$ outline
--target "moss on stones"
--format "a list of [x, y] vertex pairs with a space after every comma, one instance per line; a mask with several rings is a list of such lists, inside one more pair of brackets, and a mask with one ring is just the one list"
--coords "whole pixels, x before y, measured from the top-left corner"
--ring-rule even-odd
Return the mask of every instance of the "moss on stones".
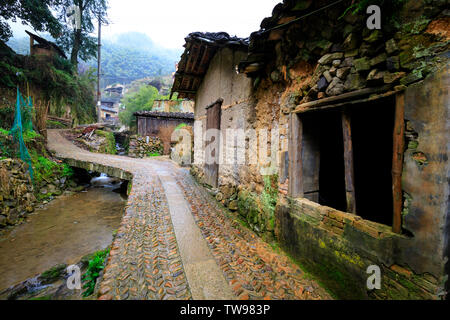
[[68, 266], [65, 264], [62, 264], [55, 266], [41, 274], [39, 278], [42, 284], [44, 285], [49, 284], [54, 282], [60, 278], [64, 275]]
[[239, 192], [237, 200], [237, 204], [238, 210], [241, 216], [249, 225], [254, 231], [261, 235], [265, 234], [268, 235], [273, 234], [275, 227], [275, 210], [278, 200], [278, 189], [277, 185], [278, 181], [278, 175], [264, 176], [264, 189], [262, 193], [258, 194], [245, 190]]

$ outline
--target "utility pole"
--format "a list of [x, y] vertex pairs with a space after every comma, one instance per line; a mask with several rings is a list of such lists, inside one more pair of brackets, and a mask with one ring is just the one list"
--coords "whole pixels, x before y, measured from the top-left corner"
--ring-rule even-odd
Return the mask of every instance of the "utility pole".
[[98, 69], [97, 90], [97, 103], [98, 123], [102, 122], [101, 121], [101, 91], [100, 87], [101, 67], [101, 15], [99, 12], [98, 21]]

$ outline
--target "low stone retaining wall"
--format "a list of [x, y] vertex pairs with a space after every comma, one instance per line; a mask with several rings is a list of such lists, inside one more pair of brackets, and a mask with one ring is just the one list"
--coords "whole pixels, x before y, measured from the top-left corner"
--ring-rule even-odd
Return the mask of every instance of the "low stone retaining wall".
[[15, 225], [29, 213], [33, 212], [36, 199], [33, 193], [33, 186], [28, 169], [28, 164], [20, 160], [6, 159], [0, 161], [0, 183], [1, 187], [0, 194], [0, 228], [10, 225]]
[[[281, 200], [276, 209], [276, 228], [275, 232], [282, 248], [298, 261], [312, 274], [320, 278], [326, 286], [342, 299], [364, 299], [399, 300], [408, 299], [429, 300], [438, 299], [442, 291], [442, 279], [438, 279], [428, 272], [418, 274], [406, 266], [401, 266], [401, 258], [399, 253], [395, 253], [392, 258], [392, 251], [407, 247], [411, 241], [408, 237], [393, 233], [389, 227], [368, 221], [354, 215], [340, 212], [334, 209], [325, 207], [305, 199], [287, 199]], [[368, 277], [367, 271], [370, 266], [378, 266], [381, 270], [381, 290], [369, 290], [366, 285]]]

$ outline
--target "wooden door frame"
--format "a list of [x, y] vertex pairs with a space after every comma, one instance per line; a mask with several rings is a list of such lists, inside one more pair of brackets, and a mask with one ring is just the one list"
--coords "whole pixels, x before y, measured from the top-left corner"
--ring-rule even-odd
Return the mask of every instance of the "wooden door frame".
[[[210, 129], [214, 129], [221, 130], [221, 114], [222, 116], [221, 108], [224, 100], [220, 98], [216, 101], [205, 108], [206, 110], [206, 131]], [[205, 177], [206, 182], [214, 188], [218, 187], [219, 170], [220, 148], [221, 140], [220, 142], [220, 137], [216, 137], [217, 141], [217, 147], [215, 156], [216, 163], [212, 164], [208, 164], [206, 160], [207, 160], [207, 156], [205, 151]], [[217, 120], [217, 128], [209, 127], [210, 122], [208, 116], [214, 113], [209, 112], [214, 108], [218, 108], [217, 115], [218, 119]], [[212, 141], [205, 141], [205, 150], [209, 144]], [[214, 173], [210, 175], [210, 171]]]
[[[350, 105], [361, 104], [367, 101], [373, 101], [376, 97], [361, 99], [359, 100], [355, 99], [338, 104], [332, 105], [331, 103], [339, 97], [328, 98], [330, 105], [321, 101], [317, 101], [300, 106], [290, 114], [289, 123], [289, 149], [288, 153], [289, 161], [289, 188], [288, 195], [293, 198], [304, 198], [303, 181], [303, 160], [302, 156], [303, 144], [303, 126], [301, 114], [308, 112], [316, 112], [328, 109], [342, 108], [342, 121], [344, 144], [344, 154], [347, 204], [347, 212], [357, 214], [356, 209], [356, 202], [354, 180], [354, 173], [353, 152], [351, 122], [351, 116], [345, 111], [345, 106]], [[393, 137], [393, 146], [394, 144], [392, 167], [393, 215], [393, 222], [392, 229], [394, 233], [402, 234], [402, 219], [403, 201], [402, 178], [404, 162], [405, 136], [405, 95], [404, 91], [396, 92], [391, 91], [387, 93], [379, 95], [378, 98], [386, 98], [395, 94], [395, 121]], [[308, 109], [309, 104], [315, 104], [321, 107]]]

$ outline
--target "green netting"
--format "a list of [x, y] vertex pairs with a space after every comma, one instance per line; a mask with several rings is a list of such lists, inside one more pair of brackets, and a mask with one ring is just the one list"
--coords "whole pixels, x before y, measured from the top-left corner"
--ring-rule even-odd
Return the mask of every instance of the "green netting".
[[[31, 179], [33, 179], [33, 173], [31, 157], [27, 149], [23, 139], [23, 132], [28, 130], [29, 131], [33, 130], [32, 125], [31, 117], [32, 113], [32, 105], [31, 98], [23, 99], [20, 93], [18, 88], [17, 91], [17, 99], [15, 115], [14, 123], [11, 132], [15, 143], [19, 145], [20, 153], [20, 157], [22, 161], [28, 163]], [[22, 117], [24, 117], [24, 124], [22, 121]], [[24, 129], [27, 128], [27, 130]]]
[[20, 101], [21, 107], [21, 116], [22, 120], [23, 132], [26, 132], [33, 131], [32, 119], [33, 109], [32, 101], [31, 97], [29, 97], [25, 99], [19, 94]]

